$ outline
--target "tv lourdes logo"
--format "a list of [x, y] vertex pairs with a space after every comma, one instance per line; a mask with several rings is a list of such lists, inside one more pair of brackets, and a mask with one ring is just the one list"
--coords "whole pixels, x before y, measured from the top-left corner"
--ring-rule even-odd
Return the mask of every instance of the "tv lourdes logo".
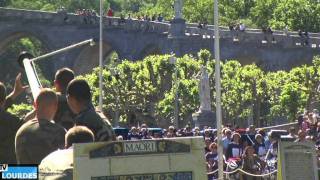
[[1, 179], [38, 179], [38, 166], [36, 165], [16, 165], [0, 164]]

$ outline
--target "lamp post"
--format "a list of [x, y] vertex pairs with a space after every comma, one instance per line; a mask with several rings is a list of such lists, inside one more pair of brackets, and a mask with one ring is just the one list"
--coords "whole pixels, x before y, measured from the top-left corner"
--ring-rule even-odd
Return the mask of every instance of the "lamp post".
[[[118, 127], [119, 126], [120, 112], [119, 114], [120, 108], [120, 102], [119, 95], [116, 95], [116, 107], [114, 119], [114, 127]], [[116, 68], [110, 68], [110, 71], [111, 75], [116, 77], [118, 76], [118, 72]], [[117, 85], [116, 89], [114, 89], [115, 92], [119, 92], [119, 89]]]
[[221, 88], [220, 67], [220, 54], [219, 33], [219, 21], [218, 4], [218, 0], [214, 0], [214, 36], [215, 34], [214, 42], [215, 54], [215, 78], [216, 98], [216, 113], [217, 125], [218, 145], [218, 176], [219, 180], [223, 180], [223, 156], [222, 135], [222, 127], [221, 106]]
[[175, 128], [178, 128], [179, 124], [179, 109], [178, 92], [179, 85], [178, 78], [178, 69], [176, 64], [177, 59], [175, 57], [173, 53], [171, 53], [170, 61], [170, 65], [171, 64], [175, 65], [175, 70], [173, 86], [175, 88], [175, 92], [174, 107], [174, 120], [173, 125], [174, 123]]
[[103, 0], [100, 0], [100, 24], [99, 37], [100, 35], [99, 44], [99, 78], [99, 108], [102, 113], [103, 111], [103, 76], [102, 78], [103, 72]]

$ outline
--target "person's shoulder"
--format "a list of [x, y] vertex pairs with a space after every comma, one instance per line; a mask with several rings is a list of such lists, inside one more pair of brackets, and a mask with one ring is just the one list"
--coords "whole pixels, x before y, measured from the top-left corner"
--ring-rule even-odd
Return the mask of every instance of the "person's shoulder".
[[[73, 149], [71, 148], [67, 149], [59, 149], [55, 151], [54, 151], [45, 157], [41, 162], [40, 167], [42, 166], [49, 165], [53, 165], [57, 166], [62, 164], [64, 162], [65, 163], [71, 161], [73, 156]], [[72, 162], [68, 164], [71, 165], [72, 163]], [[62, 161], [60, 160], [63, 160], [63, 162]]]
[[13, 121], [18, 122], [22, 120], [18, 117], [12, 114], [7, 111], [3, 110], [0, 110], [0, 122], [3, 121], [11, 121], [9, 122]]
[[53, 178], [54, 175], [54, 179], [72, 179], [73, 159], [73, 149], [64, 149], [62, 150], [57, 150], [51, 153], [42, 160], [39, 166], [39, 173], [40, 179], [51, 178]]
[[66, 133], [66, 131], [64, 127], [63, 127], [59, 124], [52, 122], [50, 122], [53, 129], [56, 129], [54, 130]]
[[21, 129], [36, 129], [34, 127], [39, 125], [38, 121], [36, 120], [38, 119], [33, 119], [31, 120], [30, 120], [24, 123], [20, 128]]
[[207, 152], [205, 155], [205, 157], [213, 156], [214, 154], [211, 152]]
[[16, 137], [24, 136], [26, 134], [31, 134], [35, 132], [37, 130], [38, 122], [36, 119], [31, 119], [33, 120], [30, 120], [24, 123], [18, 130], [16, 134]]
[[111, 126], [111, 124], [105, 115], [101, 112], [97, 110], [93, 109], [91, 110], [86, 112], [86, 114], [82, 117], [85, 119], [90, 119], [91, 122], [96, 121], [96, 123], [103, 123], [103, 124]]
[[43, 129], [48, 133], [55, 133], [53, 134], [57, 133], [61, 134], [61, 133], [65, 134], [66, 132], [66, 130], [60, 125], [50, 121], [44, 120], [42, 121], [44, 122], [40, 122], [40, 127]]

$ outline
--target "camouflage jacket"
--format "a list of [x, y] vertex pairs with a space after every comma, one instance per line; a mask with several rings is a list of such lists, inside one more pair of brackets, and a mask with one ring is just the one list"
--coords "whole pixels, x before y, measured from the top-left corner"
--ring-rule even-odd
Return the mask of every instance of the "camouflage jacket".
[[66, 132], [64, 128], [50, 121], [46, 120], [42, 120], [38, 121], [36, 118], [25, 123], [18, 131], [16, 135], [15, 142], [15, 146], [17, 161], [20, 164], [40, 164], [41, 160], [45, 157], [50, 153], [60, 148], [60, 149], [64, 148], [65, 142], [65, 134]]
[[67, 130], [73, 127], [74, 125], [74, 121], [75, 115], [71, 110], [68, 105], [66, 97], [64, 94], [57, 93], [58, 99], [58, 108], [54, 118], [55, 123], [59, 124]]
[[76, 116], [75, 121], [76, 125], [86, 126], [87, 127], [93, 132], [95, 137], [95, 141], [109, 141], [113, 140], [115, 136], [112, 127], [110, 123], [107, 119], [108, 118], [104, 117], [102, 113], [97, 113], [92, 105], [89, 105], [88, 108], [81, 112]]

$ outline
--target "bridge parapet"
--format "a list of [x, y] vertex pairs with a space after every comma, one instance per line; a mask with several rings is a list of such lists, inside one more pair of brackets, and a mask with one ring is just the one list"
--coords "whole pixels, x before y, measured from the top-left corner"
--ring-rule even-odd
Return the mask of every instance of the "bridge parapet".
[[165, 33], [169, 31], [170, 26], [171, 25], [167, 23], [148, 21], [144, 21], [132, 19], [124, 19], [122, 21], [119, 17], [105, 17], [104, 21], [106, 22], [104, 23], [106, 28], [121, 28], [127, 30], [139, 31], [146, 32]]
[[[286, 34], [282, 31], [276, 31], [272, 34], [264, 33], [260, 30], [256, 29], [250, 29], [243, 31], [234, 31], [236, 30], [231, 31], [225, 27], [220, 27], [220, 38], [227, 39], [232, 39], [236, 43], [247, 42], [251, 42], [259, 44], [280, 44], [285, 47], [290, 48], [295, 48], [301, 46], [313, 48], [320, 48], [320, 37], [319, 33], [310, 33], [308, 38], [304, 36], [302, 37], [299, 36], [298, 32], [289, 32]], [[205, 28], [198, 28], [193, 24], [187, 26], [186, 31], [186, 35], [191, 36], [199, 36], [203, 38], [214, 38], [214, 26], [210, 25]]]
[[[74, 25], [89, 26], [98, 26], [99, 22], [99, 16], [89, 16], [77, 15], [72, 13], [68, 13], [64, 11], [55, 12], [51, 12], [31, 10], [18, 9], [6, 8], [0, 8], [0, 20], [7, 21], [12, 21], [12, 20], [33, 22], [42, 23], [49, 23]], [[168, 32], [171, 24], [159, 22], [145, 21], [136, 20], [130, 19], [132, 20], [126, 19], [122, 20], [118, 17], [104, 17], [104, 24], [105, 28], [120, 28], [125, 30], [129, 30], [145, 32], [164, 33]]]
[[[250, 33], [262, 33], [262, 29], [248, 28], [246, 28], [245, 32]], [[286, 36], [287, 35], [284, 31], [280, 30], [273, 30], [273, 34], [276, 35], [282, 35]], [[320, 38], [320, 33], [313, 33], [309, 32], [308, 35], [311, 38]], [[186, 24], [187, 28], [198, 28], [198, 24], [192, 23], [188, 23]], [[296, 31], [290, 31], [289, 30], [288, 35], [293, 36], [299, 36], [299, 33]], [[214, 25], [207, 25], [205, 29], [212, 31], [214, 31]], [[229, 31], [229, 28], [225, 26], [220, 26], [219, 29], [221, 31]]]

